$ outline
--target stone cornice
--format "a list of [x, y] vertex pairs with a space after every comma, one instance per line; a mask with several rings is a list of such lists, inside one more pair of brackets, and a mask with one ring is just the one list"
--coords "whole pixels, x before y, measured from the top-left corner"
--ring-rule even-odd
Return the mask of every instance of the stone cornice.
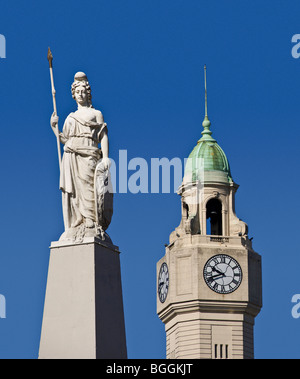
[[260, 307], [257, 306], [248, 302], [232, 301], [217, 301], [197, 300], [195, 301], [191, 301], [174, 303], [170, 304], [165, 308], [158, 313], [159, 318], [165, 323], [169, 321], [176, 316], [181, 315], [188, 313], [209, 313], [224, 314], [225, 311], [228, 314], [247, 314], [252, 317], [254, 317], [260, 312]]

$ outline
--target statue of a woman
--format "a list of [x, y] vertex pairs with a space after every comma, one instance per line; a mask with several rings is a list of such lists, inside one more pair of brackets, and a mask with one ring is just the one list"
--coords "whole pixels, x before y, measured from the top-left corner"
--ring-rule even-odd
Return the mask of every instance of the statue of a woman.
[[93, 108], [91, 101], [91, 89], [86, 75], [79, 71], [75, 76], [71, 89], [73, 98], [77, 101], [78, 109], [74, 112], [69, 114], [65, 121], [62, 132], [57, 131], [58, 117], [53, 113], [50, 123], [55, 134], [59, 133], [60, 140], [64, 145], [64, 152], [62, 160], [60, 178], [60, 188], [62, 192], [62, 200], [65, 231], [59, 240], [69, 239], [75, 241], [80, 241], [85, 237], [98, 236], [104, 239], [109, 238], [105, 232], [110, 223], [113, 209], [112, 204], [113, 193], [110, 182], [109, 169], [110, 162], [108, 157], [109, 147], [107, 131], [107, 126], [100, 111]]

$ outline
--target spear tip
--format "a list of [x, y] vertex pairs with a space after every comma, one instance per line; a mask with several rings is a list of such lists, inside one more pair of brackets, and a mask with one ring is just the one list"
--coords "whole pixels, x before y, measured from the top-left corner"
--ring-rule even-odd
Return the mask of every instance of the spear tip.
[[52, 64], [53, 56], [51, 52], [50, 47], [48, 47], [48, 51], [47, 58], [48, 59], [50, 68], [52, 68]]

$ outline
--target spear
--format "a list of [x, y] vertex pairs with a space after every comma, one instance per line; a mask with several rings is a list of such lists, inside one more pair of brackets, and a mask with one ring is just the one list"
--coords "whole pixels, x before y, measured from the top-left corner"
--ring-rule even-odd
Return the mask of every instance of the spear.
[[[54, 115], [57, 116], [56, 98], [55, 97], [56, 91], [55, 91], [53, 75], [53, 68], [52, 63], [53, 57], [51, 52], [50, 47], [48, 47], [48, 51], [47, 58], [49, 62], [50, 75], [52, 92], [53, 103]], [[57, 145], [58, 153], [59, 167], [61, 170], [61, 151], [60, 144], [59, 133], [58, 124], [56, 125], [57, 131], [56, 135], [57, 139]]]

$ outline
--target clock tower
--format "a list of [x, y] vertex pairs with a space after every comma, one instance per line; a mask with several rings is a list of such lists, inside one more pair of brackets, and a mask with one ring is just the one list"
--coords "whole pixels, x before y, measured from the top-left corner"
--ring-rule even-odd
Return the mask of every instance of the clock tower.
[[253, 250], [252, 243], [248, 236], [248, 225], [235, 215], [235, 194], [238, 188], [232, 177], [226, 155], [213, 137], [210, 128], [211, 124], [207, 115], [206, 69], [205, 66], [205, 117], [203, 123], [202, 137], [192, 151], [186, 163], [183, 181], [177, 193], [181, 196], [182, 219], [179, 226], [171, 233], [169, 244], [166, 248], [165, 255], [157, 264], [157, 314], [165, 325], [166, 337], [166, 354], [169, 359], [211, 358], [215, 359], [244, 358], [254, 358], [254, 348], [253, 333], [254, 321], [262, 306], [261, 256]]

